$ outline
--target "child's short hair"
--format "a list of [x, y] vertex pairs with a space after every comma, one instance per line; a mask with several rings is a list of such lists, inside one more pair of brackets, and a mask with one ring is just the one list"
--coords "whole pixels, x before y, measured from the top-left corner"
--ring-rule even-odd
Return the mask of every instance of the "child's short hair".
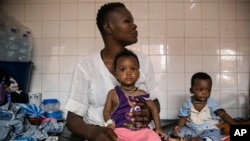
[[116, 69], [117, 65], [117, 60], [121, 57], [125, 57], [123, 56], [130, 57], [134, 57], [136, 59], [139, 69], [140, 67], [139, 60], [137, 56], [133, 51], [126, 49], [125, 49], [119, 53], [115, 56], [114, 63], [114, 69]]
[[196, 79], [210, 80], [212, 83], [212, 80], [209, 74], [208, 74], [204, 72], [198, 72], [194, 74], [191, 79], [191, 86], [193, 87], [194, 84]]

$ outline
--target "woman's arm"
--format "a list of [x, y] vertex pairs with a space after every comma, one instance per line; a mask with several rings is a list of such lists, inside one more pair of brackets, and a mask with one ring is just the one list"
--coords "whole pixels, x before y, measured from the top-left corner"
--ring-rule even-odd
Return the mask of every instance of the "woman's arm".
[[92, 141], [101, 141], [99, 140], [106, 141], [116, 141], [117, 136], [116, 135], [111, 128], [102, 127], [94, 125], [87, 124], [83, 121], [82, 117], [75, 114], [71, 112], [68, 112], [67, 118], [66, 121], [66, 125], [71, 132], [75, 135], [79, 136], [80, 138], [85, 139]]

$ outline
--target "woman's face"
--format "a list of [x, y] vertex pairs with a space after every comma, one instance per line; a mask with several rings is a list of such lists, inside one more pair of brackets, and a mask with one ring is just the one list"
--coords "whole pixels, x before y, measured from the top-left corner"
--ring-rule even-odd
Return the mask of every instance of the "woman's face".
[[118, 80], [121, 84], [121, 85], [128, 86], [133, 86], [136, 82], [139, 77], [139, 68], [138, 63], [135, 57], [131, 56], [122, 56], [117, 60], [116, 75], [116, 76]]
[[134, 24], [134, 20], [133, 17], [129, 11], [125, 8], [116, 8], [116, 10], [111, 13], [110, 13], [108, 21], [108, 23], [114, 39], [116, 39], [116, 41], [125, 46], [130, 45], [137, 42], [138, 31], [135, 29], [137, 29], [137, 25]]

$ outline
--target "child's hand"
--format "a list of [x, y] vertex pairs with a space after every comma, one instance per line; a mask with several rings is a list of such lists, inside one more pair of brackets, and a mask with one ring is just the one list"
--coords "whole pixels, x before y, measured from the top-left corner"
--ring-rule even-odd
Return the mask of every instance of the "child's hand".
[[114, 131], [115, 127], [115, 124], [110, 124], [106, 127], [113, 129]]
[[177, 125], [176, 125], [173, 130], [173, 134], [176, 135], [177, 135], [178, 131], [179, 133], [181, 129], [181, 126]]
[[162, 139], [167, 141], [168, 139], [168, 135], [161, 129], [157, 129], [155, 130], [158, 135], [159, 133], [159, 135]]

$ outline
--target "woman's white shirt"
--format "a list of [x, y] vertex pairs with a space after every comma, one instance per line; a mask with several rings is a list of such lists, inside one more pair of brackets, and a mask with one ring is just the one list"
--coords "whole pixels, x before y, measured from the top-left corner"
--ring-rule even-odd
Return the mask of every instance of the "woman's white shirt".
[[[100, 51], [91, 55], [80, 60], [76, 66], [73, 74], [71, 87], [69, 92], [69, 96], [66, 103], [65, 110], [70, 111], [78, 115], [82, 116], [85, 122], [91, 124], [98, 125], [102, 126], [104, 122], [103, 119], [103, 110], [107, 95], [109, 91], [119, 84], [115, 77], [109, 72], [101, 58]], [[149, 93], [151, 98], [153, 99], [157, 98], [158, 90], [156, 87], [157, 85], [155, 81], [154, 72], [152, 64], [149, 57], [139, 52], [134, 52], [136, 53], [140, 63], [140, 77], [136, 83], [136, 86], [144, 90]]]

